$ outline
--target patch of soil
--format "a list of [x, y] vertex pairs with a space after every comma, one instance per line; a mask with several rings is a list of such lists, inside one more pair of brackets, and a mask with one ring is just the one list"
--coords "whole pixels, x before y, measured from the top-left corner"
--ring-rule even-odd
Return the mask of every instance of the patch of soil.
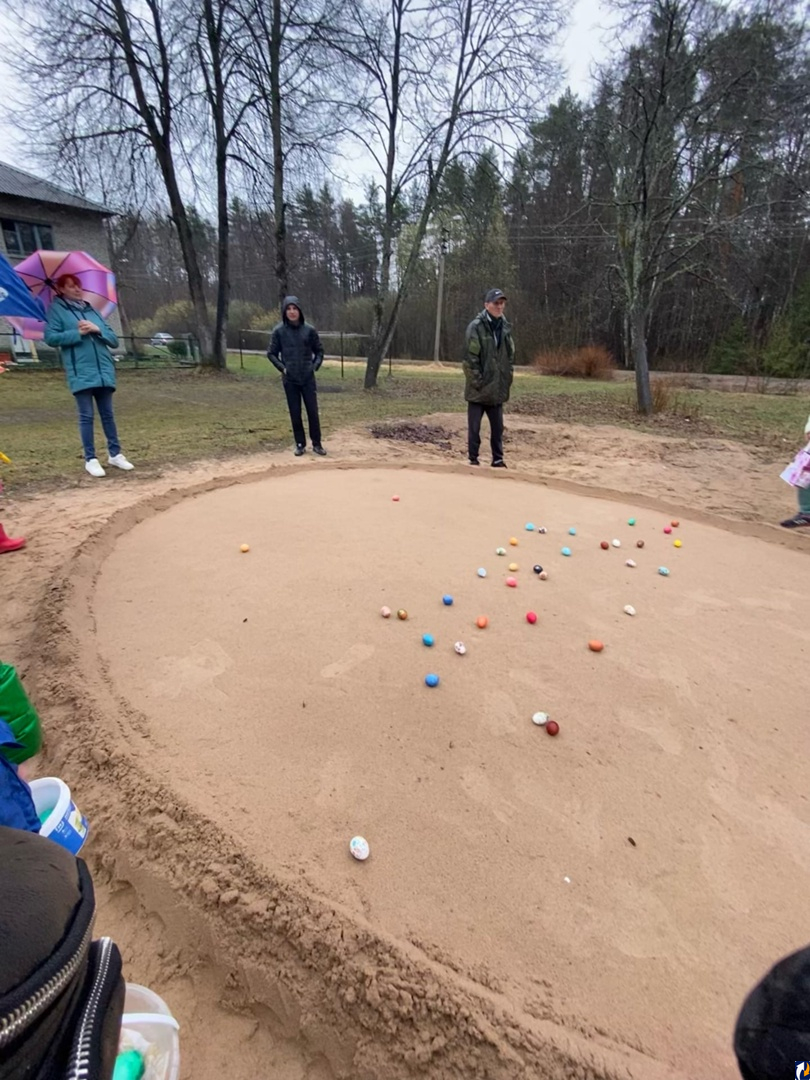
[[658, 413], [648, 417], [641, 417], [631, 400], [623, 401], [612, 395], [588, 395], [586, 408], [582, 395], [556, 394], [552, 395], [527, 395], [510, 403], [508, 413], [553, 420], [564, 423], [619, 424], [664, 435], [723, 437], [723, 432], [699, 415], [699, 410], [689, 411], [687, 400], [675, 402], [676, 411]]
[[443, 427], [419, 423], [383, 423], [372, 425], [369, 430], [374, 439], [386, 439], [405, 442], [418, 445], [430, 445], [440, 449], [450, 451], [452, 447], [453, 432]]

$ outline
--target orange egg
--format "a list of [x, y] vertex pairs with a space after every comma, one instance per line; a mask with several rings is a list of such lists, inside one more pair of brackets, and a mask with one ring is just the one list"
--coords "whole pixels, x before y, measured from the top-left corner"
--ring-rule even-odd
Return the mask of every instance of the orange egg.
[[249, 550], [249, 545], [243, 543], [240, 547], [240, 551], [243, 553], [247, 553], [250, 549]]
[[476, 623], [477, 626], [482, 629], [487, 627], [489, 622], [488, 617], [484, 615], [482, 615], [477, 618]]
[[674, 529], [675, 528], [679, 527], [679, 521], [677, 520], [673, 520], [671, 521], [671, 525]]
[[588, 647], [591, 651], [595, 652], [599, 652], [603, 651], [604, 647], [603, 643], [598, 640], [592, 640], [588, 642]]

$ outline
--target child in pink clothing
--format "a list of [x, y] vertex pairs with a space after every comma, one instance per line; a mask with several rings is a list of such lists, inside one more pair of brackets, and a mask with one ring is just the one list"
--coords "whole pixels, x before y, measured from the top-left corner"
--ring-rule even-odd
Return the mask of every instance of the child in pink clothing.
[[[796, 489], [798, 500], [798, 512], [791, 518], [785, 520], [780, 523], [782, 527], [789, 528], [806, 527], [810, 526], [810, 455], [810, 440], [804, 450], [799, 452], [793, 463], [783, 472], [782, 477]], [[810, 417], [805, 427], [805, 435], [810, 437]]]

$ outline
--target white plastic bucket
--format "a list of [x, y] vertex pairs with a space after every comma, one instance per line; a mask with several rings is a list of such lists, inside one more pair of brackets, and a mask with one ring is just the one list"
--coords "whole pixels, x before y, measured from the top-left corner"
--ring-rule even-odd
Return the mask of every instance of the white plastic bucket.
[[70, 788], [60, 779], [53, 776], [34, 780], [29, 785], [37, 814], [41, 821], [40, 834], [50, 838], [74, 854], [78, 854], [86, 840], [89, 827], [86, 819], [77, 808], [71, 797]]
[[127, 983], [121, 1027], [121, 1037], [119, 1050], [136, 1049], [143, 1053], [146, 1065], [144, 1080], [178, 1080], [180, 1071], [179, 1024], [162, 998], [148, 988], [137, 984]]

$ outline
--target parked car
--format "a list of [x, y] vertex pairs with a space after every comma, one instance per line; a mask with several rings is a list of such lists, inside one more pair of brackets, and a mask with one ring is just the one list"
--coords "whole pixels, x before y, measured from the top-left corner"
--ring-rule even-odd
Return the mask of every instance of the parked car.
[[155, 334], [152, 338], [150, 344], [154, 347], [164, 347], [174, 340], [173, 336], [168, 333], [161, 332]]

